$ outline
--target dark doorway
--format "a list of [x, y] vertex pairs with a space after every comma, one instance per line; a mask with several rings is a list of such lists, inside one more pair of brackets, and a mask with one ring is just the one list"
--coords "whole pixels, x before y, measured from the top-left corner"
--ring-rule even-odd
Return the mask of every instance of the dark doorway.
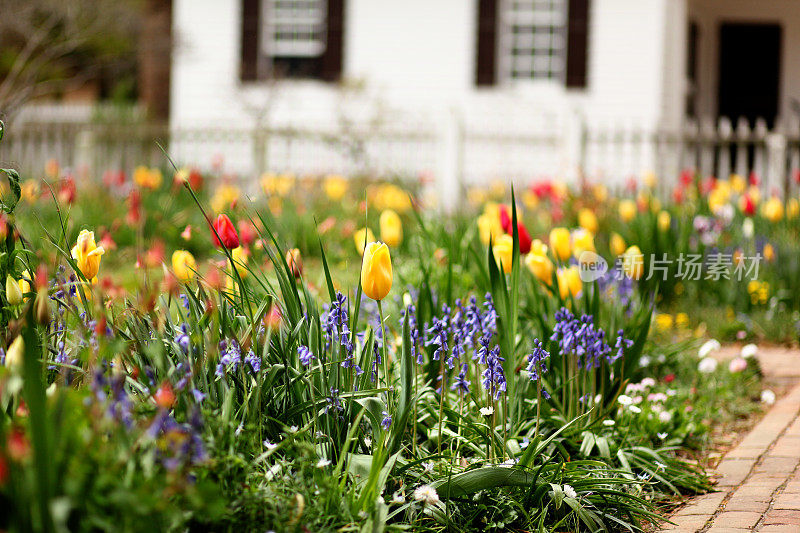
[[779, 24], [723, 23], [720, 30], [720, 48], [718, 99], [718, 115], [728, 117], [735, 123], [739, 117], [746, 117], [752, 126], [757, 118], [765, 118], [770, 129], [774, 124], [778, 111], [782, 31]]

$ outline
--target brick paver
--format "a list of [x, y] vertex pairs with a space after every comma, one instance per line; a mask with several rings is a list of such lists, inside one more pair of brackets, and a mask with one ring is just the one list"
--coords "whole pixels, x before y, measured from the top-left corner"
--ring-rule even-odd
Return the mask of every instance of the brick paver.
[[[776, 402], [764, 417], [739, 444], [728, 452], [716, 468], [716, 492], [692, 498], [670, 518], [671, 523], [664, 524], [662, 531], [674, 533], [743, 533], [756, 531], [760, 533], [800, 533], [800, 382], [800, 351], [785, 348], [761, 349], [758, 357], [766, 378], [795, 384], [788, 394]], [[738, 355], [740, 348], [733, 346], [723, 349], [715, 355], [722, 360]]]

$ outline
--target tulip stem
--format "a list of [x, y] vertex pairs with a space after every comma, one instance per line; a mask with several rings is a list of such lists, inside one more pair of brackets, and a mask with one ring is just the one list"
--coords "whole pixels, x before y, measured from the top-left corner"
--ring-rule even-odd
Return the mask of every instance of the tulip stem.
[[382, 300], [377, 300], [378, 307], [381, 325], [382, 339], [382, 355], [387, 391], [387, 411], [392, 412], [391, 408], [391, 387], [389, 371], [388, 359], [386, 350], [387, 346], [387, 340], [384, 321], [384, 317], [382, 309]]

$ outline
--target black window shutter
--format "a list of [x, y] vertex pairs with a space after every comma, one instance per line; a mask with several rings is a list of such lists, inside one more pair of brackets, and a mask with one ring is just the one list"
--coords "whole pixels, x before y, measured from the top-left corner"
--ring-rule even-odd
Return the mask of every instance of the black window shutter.
[[570, 88], [585, 88], [587, 84], [587, 69], [588, 47], [589, 21], [590, 9], [589, 0], [569, 0], [568, 7], [567, 45], [566, 64], [566, 86]]
[[241, 24], [241, 52], [240, 77], [242, 81], [253, 81], [259, 79], [259, 56], [261, 55], [259, 39], [260, 27], [260, 0], [241, 0], [242, 13]]
[[490, 86], [496, 84], [496, 75], [497, 7], [497, 0], [479, 0], [478, 5], [476, 65], [476, 74], [475, 83], [479, 86]]
[[342, 69], [343, 38], [344, 30], [344, 0], [328, 0], [327, 25], [327, 35], [326, 48], [322, 58], [321, 79], [328, 81], [336, 81], [341, 77]]

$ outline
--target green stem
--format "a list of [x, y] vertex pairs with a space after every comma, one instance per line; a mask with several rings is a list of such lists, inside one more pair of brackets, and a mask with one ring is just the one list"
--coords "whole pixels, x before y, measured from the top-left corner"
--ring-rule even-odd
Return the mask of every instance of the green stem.
[[392, 396], [391, 392], [392, 388], [390, 379], [388, 359], [386, 350], [387, 350], [388, 339], [387, 339], [386, 334], [381, 300], [377, 300], [378, 309], [381, 323], [382, 339], [383, 339], [382, 346], [382, 354], [384, 370], [384, 374], [387, 390], [387, 411], [392, 413], [391, 404]]

